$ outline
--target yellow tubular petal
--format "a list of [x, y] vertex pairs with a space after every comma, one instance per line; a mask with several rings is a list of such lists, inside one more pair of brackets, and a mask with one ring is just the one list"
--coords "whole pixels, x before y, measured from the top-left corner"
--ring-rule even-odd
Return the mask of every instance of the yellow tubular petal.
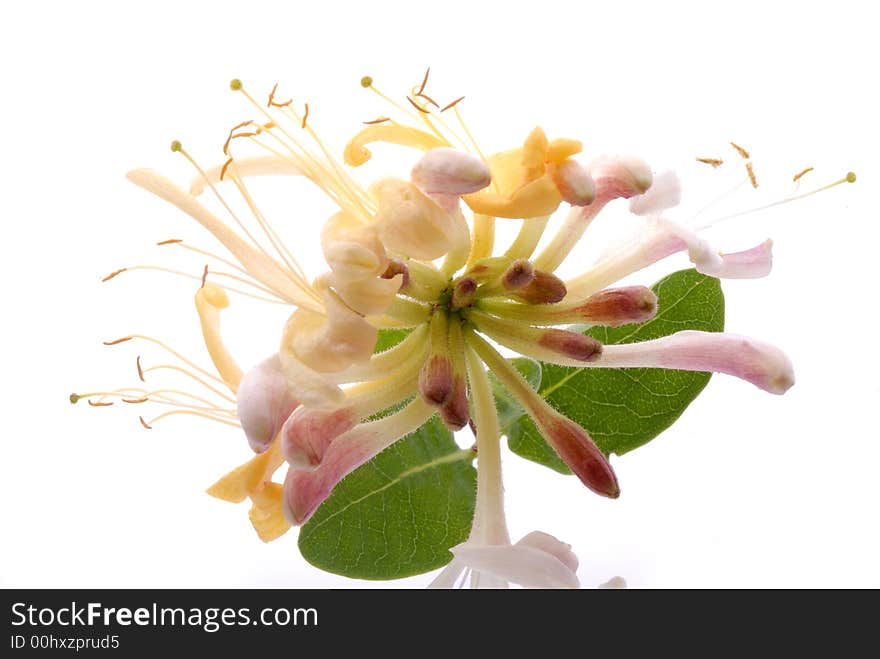
[[280, 537], [290, 529], [291, 525], [283, 516], [281, 500], [283, 487], [280, 483], [268, 482], [251, 495], [253, 504], [249, 512], [249, 518], [260, 539], [264, 542], [268, 543]]
[[580, 141], [566, 138], [558, 138], [551, 141], [548, 146], [546, 154], [546, 161], [552, 163], [559, 164], [568, 158], [582, 151], [582, 144]]
[[255, 492], [266, 482], [270, 480], [272, 475], [284, 461], [279, 441], [274, 441], [267, 451], [254, 457], [225, 475], [207, 490], [208, 495], [234, 503], [239, 503]]
[[549, 175], [542, 177], [522, 187], [510, 197], [506, 197], [486, 191], [482, 191], [461, 197], [475, 213], [503, 218], [518, 219], [526, 219], [550, 215], [555, 211], [562, 200], [558, 190]]
[[360, 166], [369, 160], [372, 154], [365, 145], [375, 142], [383, 142], [420, 149], [425, 151], [439, 147], [450, 146], [449, 143], [431, 134], [416, 128], [391, 124], [376, 124], [363, 129], [349, 141], [344, 150], [344, 162], [351, 166]]
[[295, 281], [280, 265], [247, 243], [193, 197], [170, 180], [149, 169], [139, 169], [128, 172], [127, 178], [140, 187], [152, 193], [175, 206], [198, 222], [220, 241], [241, 264], [250, 276], [274, 291], [283, 299], [299, 306], [321, 312], [321, 307], [304, 288], [307, 284]]
[[212, 361], [220, 376], [233, 393], [236, 392], [242, 377], [242, 372], [228, 351], [223, 343], [220, 328], [220, 310], [229, 306], [229, 300], [224, 290], [211, 284], [206, 284], [195, 294], [195, 304], [199, 317], [205, 344]]

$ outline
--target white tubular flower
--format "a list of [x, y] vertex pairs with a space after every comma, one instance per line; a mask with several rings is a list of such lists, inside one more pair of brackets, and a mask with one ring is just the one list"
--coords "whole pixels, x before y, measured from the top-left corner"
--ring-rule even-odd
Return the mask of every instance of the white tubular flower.
[[563, 589], [580, 588], [580, 583], [577, 574], [578, 560], [569, 545], [548, 534], [538, 531], [533, 531], [514, 544], [494, 545], [479, 545], [468, 542], [456, 546], [450, 549], [455, 558], [430, 584], [429, 588], [453, 588], [460, 579], [470, 577], [471, 586], [475, 588], [505, 588], [511, 583], [527, 588], [548, 589]]

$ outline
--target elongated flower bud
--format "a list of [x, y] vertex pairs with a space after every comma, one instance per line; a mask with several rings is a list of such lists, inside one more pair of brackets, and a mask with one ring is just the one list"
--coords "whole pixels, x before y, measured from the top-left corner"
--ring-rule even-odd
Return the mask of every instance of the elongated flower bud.
[[632, 286], [605, 290], [591, 296], [584, 302], [570, 311], [577, 313], [580, 320], [589, 323], [614, 327], [630, 323], [640, 323], [653, 318], [657, 310], [657, 296], [650, 289], [640, 286]]
[[467, 335], [469, 343], [534, 421], [541, 435], [568, 466], [589, 489], [603, 496], [616, 499], [620, 493], [615, 474], [608, 460], [582, 427], [555, 411], [502, 356], [481, 338], [472, 332]]
[[578, 361], [593, 361], [600, 356], [602, 349], [602, 344], [594, 338], [577, 332], [555, 329], [540, 330], [538, 344], [543, 347], [548, 348]]
[[463, 428], [468, 425], [470, 418], [469, 402], [467, 391], [467, 385], [465, 379], [459, 375], [455, 375], [452, 392], [448, 399], [439, 409], [439, 414], [441, 419], [447, 427], [454, 432]]
[[440, 406], [447, 402], [453, 392], [454, 380], [453, 365], [449, 354], [448, 337], [448, 317], [443, 311], [437, 310], [431, 320], [430, 329], [430, 351], [419, 376], [419, 390], [424, 400], [430, 404]]
[[413, 167], [411, 177], [412, 182], [427, 195], [442, 194], [461, 195], [475, 192], [489, 185], [491, 176], [488, 165], [480, 159], [458, 150], [442, 147], [429, 150]]
[[775, 346], [747, 337], [729, 334], [687, 330], [657, 339], [637, 343], [606, 346], [601, 358], [590, 365], [601, 367], [655, 367], [696, 371], [719, 372], [741, 378], [770, 393], [782, 394], [794, 384], [794, 376], [791, 363], [787, 356]]
[[241, 380], [236, 395], [238, 416], [250, 446], [256, 453], [261, 453], [267, 449], [285, 423], [299, 404], [288, 386], [287, 381], [282, 371], [279, 355], [273, 355], [245, 374]]
[[516, 296], [525, 302], [531, 304], [553, 304], [561, 301], [565, 296], [567, 292], [566, 285], [561, 279], [550, 273], [545, 272], [535, 269], [532, 281], [522, 288], [516, 291]]

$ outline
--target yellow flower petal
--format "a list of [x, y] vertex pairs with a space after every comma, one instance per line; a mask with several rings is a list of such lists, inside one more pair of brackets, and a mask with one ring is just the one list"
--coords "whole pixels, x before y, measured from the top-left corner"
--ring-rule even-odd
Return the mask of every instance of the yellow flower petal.
[[236, 392], [242, 377], [242, 372], [223, 343], [220, 330], [220, 310], [225, 309], [229, 304], [228, 296], [222, 288], [206, 283], [195, 295], [195, 304], [199, 316], [205, 344], [211, 359], [222, 379], [232, 391]]
[[279, 538], [291, 528], [290, 523], [284, 518], [282, 510], [282, 487], [280, 483], [269, 482], [252, 495], [253, 504], [249, 512], [249, 518], [260, 539], [267, 543]]
[[344, 150], [344, 162], [351, 166], [360, 166], [369, 160], [372, 155], [365, 145], [375, 142], [383, 142], [420, 149], [425, 151], [439, 147], [449, 146], [448, 142], [422, 130], [416, 128], [394, 124], [379, 124], [366, 127], [362, 130], [349, 141]]
[[208, 488], [207, 493], [212, 496], [229, 502], [236, 503], [243, 501], [259, 489], [266, 482], [270, 480], [272, 475], [284, 461], [279, 441], [275, 441], [266, 452], [254, 457], [225, 475], [218, 481]]

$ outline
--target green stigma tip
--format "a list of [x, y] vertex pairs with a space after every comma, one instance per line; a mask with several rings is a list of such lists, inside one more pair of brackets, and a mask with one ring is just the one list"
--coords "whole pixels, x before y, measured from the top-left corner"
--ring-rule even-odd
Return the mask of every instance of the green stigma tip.
[[231, 90], [236, 91], [241, 90], [243, 86], [241, 80], [236, 78], [236, 79], [231, 80], [229, 85]]
[[853, 172], [848, 172], [846, 176], [846, 181], [850, 183], [854, 183], [856, 180], [856, 174]]
[[71, 393], [69, 397], [70, 402], [71, 404], [75, 404], [79, 401], [81, 397], [77, 394], [75, 393]]
[[363, 88], [368, 88], [372, 86], [373, 80], [371, 76], [364, 76], [363, 78], [362, 76], [360, 83]]
[[172, 152], [178, 152], [182, 149], [182, 145], [180, 141], [176, 140], [173, 140], [170, 146]]

